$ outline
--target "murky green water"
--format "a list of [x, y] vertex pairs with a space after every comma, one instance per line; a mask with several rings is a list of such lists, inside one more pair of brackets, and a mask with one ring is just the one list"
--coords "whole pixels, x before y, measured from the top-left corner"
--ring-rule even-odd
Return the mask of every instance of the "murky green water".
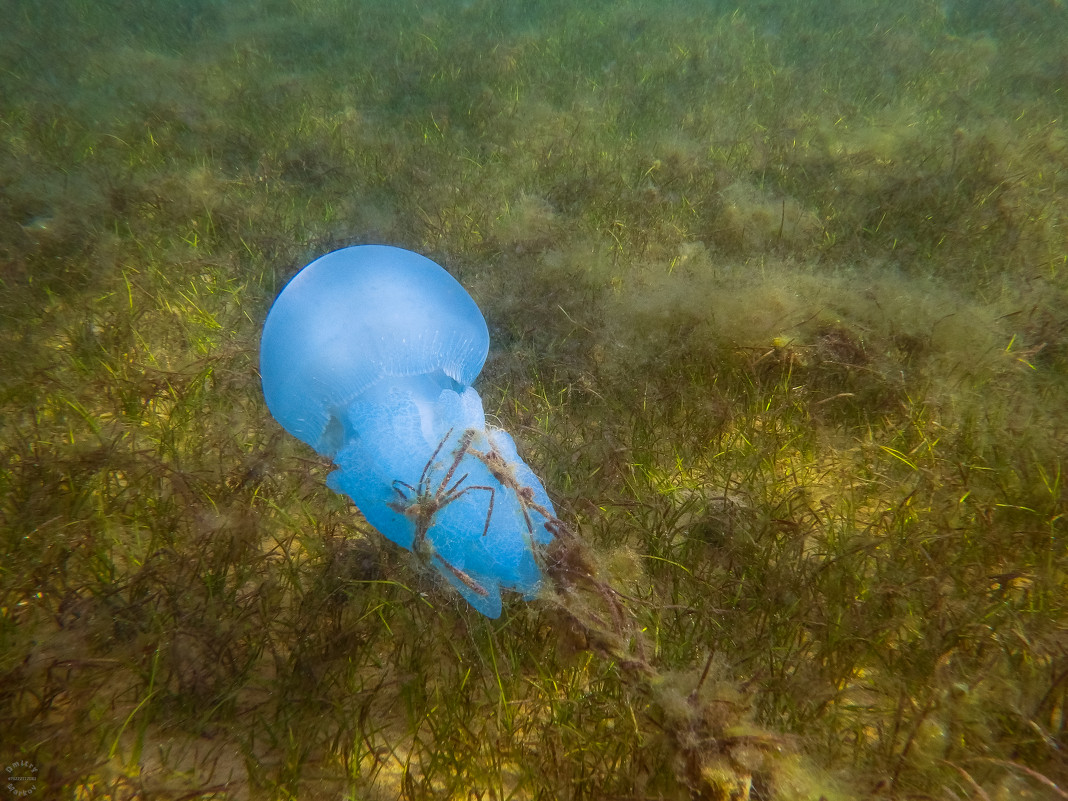
[[[1068, 717], [1068, 574], [1062, 470], [1068, 446], [1068, 130], [1068, 8], [1052, 0], [964, 2], [565, 3], [465, 2], [44, 2], [8, 7], [0, 38], [0, 623], [0, 754], [13, 794], [41, 798], [1063, 798]], [[358, 243], [398, 244], [439, 261], [471, 291], [491, 326], [491, 356], [477, 386], [490, 417], [512, 433], [575, 537], [544, 554], [550, 578], [539, 600], [507, 599], [501, 620], [489, 622], [365, 524], [351, 505], [322, 485], [330, 465], [281, 431], [264, 408], [257, 371], [258, 334], [272, 299], [296, 269], [330, 249]]]

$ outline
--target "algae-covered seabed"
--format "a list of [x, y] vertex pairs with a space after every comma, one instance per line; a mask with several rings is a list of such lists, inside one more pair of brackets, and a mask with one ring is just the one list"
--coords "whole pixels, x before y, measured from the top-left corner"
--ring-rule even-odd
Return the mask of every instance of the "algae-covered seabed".
[[[34, 771], [36, 798], [919, 799], [1064, 798], [1068, 779], [1068, 570], [1064, 486], [1068, 406], [1068, 8], [1050, 0], [716, 3], [248, 0], [8, 2], [0, 30], [0, 425], [3, 558], [0, 569], [0, 763]], [[538, 601], [510, 599], [500, 620], [485, 620], [362, 522], [352, 506], [323, 486], [330, 467], [271, 420], [258, 389], [257, 336], [272, 299], [297, 268], [326, 250], [369, 241], [410, 247], [444, 264], [470, 289], [490, 323], [494, 347], [478, 386], [491, 416], [516, 437], [567, 523], [588, 547], [548, 554], [553, 576]]]

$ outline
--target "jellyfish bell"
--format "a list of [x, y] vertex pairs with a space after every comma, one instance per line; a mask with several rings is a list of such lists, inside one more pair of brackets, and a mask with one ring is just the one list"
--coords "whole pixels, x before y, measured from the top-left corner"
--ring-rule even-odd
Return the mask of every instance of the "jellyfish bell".
[[480, 310], [462, 286], [440, 266], [420, 254], [390, 246], [367, 245], [346, 248], [321, 256], [297, 273], [278, 296], [263, 327], [260, 365], [263, 389], [270, 412], [291, 433], [329, 457], [334, 440], [337, 413], [380, 383], [399, 382], [406, 378], [454, 389], [470, 385], [481, 370], [490, 348], [488, 330]]
[[270, 412], [285, 429], [336, 463], [327, 485], [351, 498], [372, 526], [434, 567], [472, 606], [491, 618], [501, 614], [501, 588], [535, 596], [541, 583], [538, 550], [550, 541], [554, 509], [540, 481], [518, 455], [510, 436], [486, 424], [481, 398], [471, 386], [488, 355], [489, 333], [479, 308], [460, 284], [439, 265], [416, 253], [395, 247], [368, 245], [340, 249], [311, 262], [286, 285], [269, 312], [261, 340], [260, 363], [263, 391]]

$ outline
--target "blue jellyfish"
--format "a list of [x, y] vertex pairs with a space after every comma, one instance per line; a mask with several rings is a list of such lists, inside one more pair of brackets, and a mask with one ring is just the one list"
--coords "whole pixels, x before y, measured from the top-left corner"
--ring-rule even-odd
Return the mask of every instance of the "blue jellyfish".
[[471, 386], [488, 355], [489, 335], [483, 315], [465, 289], [440, 266], [419, 254], [395, 247], [370, 245], [339, 249], [308, 264], [283, 289], [268, 314], [262, 333], [260, 363], [263, 391], [270, 412], [286, 430], [332, 460], [337, 468], [326, 480], [329, 487], [350, 497], [371, 526], [433, 567], [476, 609], [492, 619], [500, 615], [502, 587], [533, 598], [541, 586], [540, 552], [553, 536], [556, 514], [540, 480], [520, 458], [510, 434], [487, 424], [481, 398]]

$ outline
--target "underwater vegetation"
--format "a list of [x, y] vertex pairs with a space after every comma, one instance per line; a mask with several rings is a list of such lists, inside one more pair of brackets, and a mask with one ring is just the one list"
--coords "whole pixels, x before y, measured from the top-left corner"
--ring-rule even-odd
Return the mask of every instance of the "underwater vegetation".
[[[1046, 0], [722, 3], [250, 0], [108, 4], [45, 0], [10, 8], [0, 29], [0, 767], [31, 763], [41, 798], [1061, 799], [1068, 786], [1068, 556], [1063, 456], [1068, 452], [1068, 61], [1068, 8]], [[384, 523], [358, 503], [366, 454], [348, 459], [345, 438], [393, 401], [374, 392], [354, 417], [324, 415], [306, 432], [277, 409], [259, 340], [274, 303], [301, 268], [328, 252], [379, 243], [426, 255], [477, 303], [472, 362], [397, 388], [440, 420], [375, 488]], [[545, 488], [537, 503], [558, 521], [535, 572], [517, 562], [497, 618], [478, 611], [490, 580], [439, 547], [422, 512], [478, 501], [462, 536], [489, 537], [488, 524], [532, 513], [486, 463], [506, 430], [532, 472], [515, 485]], [[435, 405], [446, 390], [466, 422], [454, 426]]]

